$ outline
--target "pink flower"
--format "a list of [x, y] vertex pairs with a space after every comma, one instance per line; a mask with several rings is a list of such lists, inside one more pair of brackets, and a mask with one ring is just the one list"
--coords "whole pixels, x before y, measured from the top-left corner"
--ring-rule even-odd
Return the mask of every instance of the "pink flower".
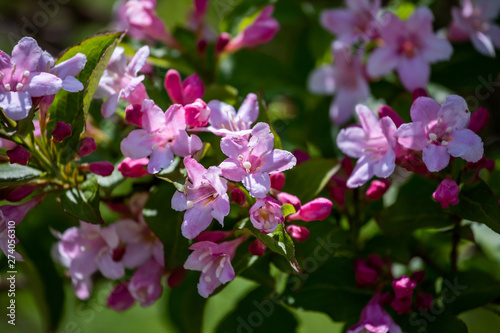
[[100, 162], [94, 162], [89, 164], [89, 171], [95, 174], [106, 177], [111, 175], [114, 170], [114, 165], [107, 161], [104, 161]]
[[377, 111], [380, 119], [386, 116], [392, 119], [397, 128], [403, 124], [404, 122], [402, 118], [400, 117], [398, 113], [389, 106], [385, 105], [381, 105]]
[[495, 57], [495, 48], [500, 48], [500, 27], [494, 23], [500, 10], [500, 2], [493, 0], [480, 0], [476, 1], [468, 0], [461, 0], [462, 9], [456, 7], [452, 8], [453, 21], [448, 34], [449, 39], [453, 41], [460, 41], [470, 39], [475, 48], [481, 53], [488, 56]]
[[208, 170], [195, 160], [191, 158], [184, 158], [184, 164], [188, 172], [189, 182], [186, 183], [185, 193], [176, 192], [172, 198], [172, 208], [177, 211], [186, 211], [182, 225], [182, 233], [186, 238], [190, 239], [194, 238], [209, 226], [214, 217], [223, 227], [224, 217], [228, 215], [230, 210], [230, 205], [229, 198], [227, 194], [227, 181], [221, 177], [221, 170], [215, 166], [211, 166]]
[[458, 196], [460, 189], [456, 182], [450, 179], [444, 179], [438, 186], [436, 190], [432, 195], [434, 199], [440, 203], [443, 208], [448, 208], [450, 204], [452, 205], [456, 205], [460, 202]]
[[235, 188], [235, 189], [231, 191], [231, 201], [239, 205], [243, 205], [246, 203], [246, 199], [247, 199], [246, 195], [241, 189], [237, 188]]
[[[87, 60], [86, 56], [82, 53], [78, 53], [74, 56], [54, 66], [55, 60], [47, 51], [43, 51], [38, 63], [38, 71], [43, 72], [50, 73], [58, 77], [62, 80], [62, 89], [69, 92], [77, 92], [84, 89], [83, 83], [74, 78], [82, 71], [86, 64]], [[48, 97], [54, 96], [52, 95], [44, 97], [48, 101], [52, 102]]]
[[332, 51], [335, 63], [332, 65], [325, 65], [314, 70], [311, 74], [308, 81], [308, 88], [312, 93], [320, 95], [336, 95], [330, 106], [330, 118], [336, 124], [341, 125], [347, 122], [351, 117], [356, 105], [369, 97], [370, 91], [365, 75], [363, 66], [361, 60], [361, 52], [356, 53], [349, 45], [337, 41], [332, 44]]
[[351, 44], [361, 41], [367, 42], [377, 37], [380, 23], [377, 22], [377, 14], [380, 9], [380, 0], [344, 0], [348, 9], [334, 9], [324, 10], [321, 14], [320, 21], [322, 26], [331, 33], [337, 36], [337, 40]]
[[487, 109], [482, 107], [482, 108], [477, 109], [471, 116], [470, 121], [468, 125], [468, 129], [472, 130], [473, 132], [478, 133], [488, 124], [490, 117], [490, 115]]
[[101, 111], [103, 117], [108, 118], [114, 113], [118, 106], [118, 102], [120, 98], [132, 104], [141, 104], [148, 96], [144, 85], [142, 82], [144, 79], [144, 75], [138, 76], [138, 72], [143, 68], [149, 55], [149, 50], [148, 46], [142, 46], [127, 65], [123, 47], [116, 47], [113, 53], [106, 69], [100, 81], [96, 92], [93, 98], [109, 98], [102, 104]]
[[264, 123], [258, 123], [251, 131], [252, 137], [248, 140], [242, 137], [228, 136], [224, 137], [221, 141], [221, 148], [223, 153], [229, 157], [221, 163], [219, 167], [222, 171], [222, 175], [227, 179], [238, 182], [242, 181], [244, 186], [249, 192], [251, 196], [258, 198], [264, 198], [270, 189], [270, 174], [284, 171], [293, 167], [296, 163], [295, 157], [289, 152], [278, 149], [273, 149], [274, 145], [274, 136], [270, 132], [270, 128], [268, 124]]
[[260, 231], [264, 233], [271, 233], [275, 231], [279, 224], [284, 222], [284, 218], [283, 214], [281, 210], [281, 204], [276, 200], [268, 196], [264, 198], [258, 199], [252, 207], [251, 207], [249, 212], [250, 216], [250, 220], [253, 226]]
[[129, 283], [128, 288], [130, 293], [133, 298], [139, 301], [142, 307], [150, 306], [161, 296], [163, 289], [161, 282], [161, 279], [164, 273], [164, 269], [155, 259], [151, 258], [143, 264], [140, 268], [136, 270], [132, 278]]
[[327, 218], [330, 214], [333, 206], [333, 203], [329, 200], [325, 198], [317, 198], [303, 205], [293, 214], [287, 216], [287, 220], [291, 221], [296, 220], [308, 221], [323, 220]]
[[381, 198], [387, 191], [389, 188], [391, 184], [390, 180], [386, 179], [381, 179], [383, 180], [376, 180], [372, 181], [369, 188], [367, 189], [366, 194], [367, 199], [372, 200], [377, 200]]
[[70, 124], [67, 124], [63, 122], [58, 121], [54, 129], [51, 133], [52, 137], [55, 142], [61, 142], [66, 138], [70, 137], [72, 135], [71, 126]]
[[265, 254], [266, 247], [264, 243], [260, 240], [259, 239], [255, 239], [249, 246], [248, 248], [249, 252], [253, 255], [261, 256]]
[[132, 159], [127, 157], [118, 165], [117, 169], [122, 173], [123, 177], [128, 178], [139, 178], [149, 174], [145, 167], [149, 162], [149, 158]]
[[90, 155], [91, 153], [97, 149], [97, 146], [94, 139], [91, 137], [85, 137], [83, 138], [82, 138], [78, 152], [78, 155], [82, 157]]
[[205, 88], [203, 83], [196, 73], [189, 76], [182, 82], [179, 72], [173, 69], [172, 69], [167, 72], [165, 77], [164, 84], [166, 90], [169, 96], [173, 103], [185, 105], [193, 103], [204, 95]]
[[128, 288], [129, 282], [124, 282], [126, 283], [121, 283], [117, 285], [109, 295], [106, 303], [108, 307], [116, 311], [123, 311], [131, 307], [135, 302], [135, 300], [130, 293]]
[[272, 15], [274, 10], [274, 6], [266, 6], [257, 17], [254, 22], [244, 29], [244, 30], [228, 43], [224, 50], [227, 52], [234, 52], [242, 48], [250, 48], [262, 44], [267, 43], [272, 40], [280, 28], [278, 21], [273, 18]]
[[395, 294], [396, 298], [406, 298], [411, 297], [416, 286], [416, 282], [411, 279], [405, 275], [397, 279], [393, 280], [392, 284]]
[[388, 313], [384, 310], [380, 304], [380, 293], [376, 293], [363, 310], [361, 314], [360, 322], [349, 329], [346, 333], [359, 333], [363, 332], [384, 333], [402, 333], [401, 328], [396, 324], [394, 322]]
[[272, 188], [278, 191], [282, 191], [281, 190], [285, 184], [285, 177], [283, 173], [279, 172], [280, 173], [275, 173], [270, 176], [271, 185], [271, 189]]
[[406, 22], [404, 22], [393, 14], [387, 13], [388, 20], [387, 24], [383, 25], [380, 30], [381, 36], [384, 42], [384, 46], [377, 48], [371, 55], [367, 64], [367, 70], [369, 75], [374, 78], [384, 75], [397, 68], [399, 78], [407, 90], [412, 91], [418, 88], [422, 88], [426, 87], [430, 76], [430, 64], [438, 61], [447, 60], [451, 57], [453, 50], [451, 45], [447, 40], [439, 38], [434, 34], [432, 29], [433, 15], [429, 9], [424, 7], [418, 7]]
[[231, 264], [231, 260], [234, 256], [237, 247], [243, 242], [244, 238], [239, 238], [232, 241], [219, 244], [206, 241], [193, 244], [188, 248], [195, 251], [189, 255], [183, 267], [190, 270], [202, 271], [198, 285], [198, 291], [201, 296], [206, 298], [219, 286], [233, 280], [235, 276], [234, 270]]
[[297, 240], [297, 241], [302, 242], [308, 239], [310, 234], [309, 230], [306, 228], [301, 226], [295, 225], [289, 225], [285, 228], [290, 235], [292, 237]]
[[143, 129], [138, 129], [131, 132], [121, 143], [121, 150], [124, 155], [133, 159], [141, 159], [150, 156], [148, 167], [148, 172], [152, 174], [160, 172], [163, 168], [167, 168], [172, 162], [174, 158], [174, 154], [183, 157], [192, 155], [197, 151], [202, 148], [202, 141], [195, 135], [190, 136], [185, 132], [186, 127], [184, 111], [182, 106], [178, 104], [172, 105], [165, 113], [151, 100], [144, 100], [142, 107], [143, 112], [142, 121]]
[[125, 110], [125, 118], [128, 123], [135, 126], [142, 127], [142, 117], [144, 113], [142, 110], [142, 104], [130, 104]]
[[411, 307], [412, 301], [411, 297], [407, 297], [399, 298], [395, 297], [391, 302], [390, 304], [397, 313], [399, 315], [406, 313], [410, 313], [411, 311]]
[[204, 101], [198, 98], [195, 102], [184, 106], [185, 112], [186, 122], [187, 126], [193, 127], [193, 128], [206, 126], [208, 123], [210, 114], [210, 110], [207, 105]]
[[480, 137], [472, 131], [466, 128], [470, 118], [470, 114], [466, 101], [460, 96], [452, 95], [447, 97], [445, 102], [441, 105], [437, 102], [430, 98], [422, 97], [417, 99], [413, 104], [410, 111], [412, 123], [401, 125], [395, 135], [402, 146], [406, 148], [418, 151], [422, 151], [422, 158], [429, 171], [433, 172], [437, 172], [445, 168], [448, 164], [450, 160], [450, 155], [454, 157], [461, 157], [469, 162], [477, 162], [483, 155], [483, 143]]
[[18, 144], [15, 148], [7, 151], [6, 154], [9, 158], [9, 163], [12, 164], [16, 163], [22, 165], [27, 165], [29, 159], [31, 155], [25, 148], [19, 145]]
[[355, 268], [355, 276], [356, 282], [359, 287], [364, 287], [371, 286], [375, 284], [379, 277], [378, 271], [369, 265], [367, 260], [360, 259], [356, 261]]
[[221, 136], [230, 135], [246, 135], [250, 133], [252, 124], [257, 120], [259, 113], [259, 107], [257, 95], [251, 93], [247, 95], [236, 114], [234, 107], [223, 102], [215, 100], [209, 102], [208, 105], [210, 112], [209, 125], [208, 130], [215, 134]]
[[301, 206], [301, 202], [299, 198], [295, 196], [285, 192], [281, 192], [277, 195], [277, 199], [283, 204], [290, 204], [295, 208], [296, 212], [300, 210]]
[[196, 242], [207, 241], [213, 242], [214, 243], [218, 243], [229, 237], [233, 235], [233, 231], [206, 231], [208, 232], [203, 232], [198, 235], [195, 239]]
[[359, 159], [347, 182], [347, 187], [352, 188], [361, 186], [374, 176], [382, 178], [387, 178], [393, 173], [395, 166], [395, 154], [393, 149], [396, 145], [396, 141], [393, 134], [396, 132], [396, 127], [393, 121], [388, 117], [384, 117], [380, 120], [365, 106], [359, 105], [355, 108], [362, 126], [360, 127], [355, 126], [342, 129], [337, 137], [337, 145], [342, 152], [351, 157]]

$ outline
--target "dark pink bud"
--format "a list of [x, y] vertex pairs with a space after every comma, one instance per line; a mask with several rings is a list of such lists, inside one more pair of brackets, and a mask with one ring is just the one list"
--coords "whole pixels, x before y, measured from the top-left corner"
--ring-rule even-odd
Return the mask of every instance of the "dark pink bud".
[[9, 158], [9, 163], [12, 164], [16, 163], [19, 164], [23, 165], [27, 165], [28, 163], [29, 158], [31, 155], [28, 151], [18, 144], [14, 149], [10, 150], [9, 149], [6, 153]]
[[135, 300], [130, 293], [128, 289], [128, 282], [120, 284], [116, 286], [108, 297], [107, 302], [107, 306], [112, 309], [116, 311], [123, 311], [131, 307], [135, 302]]
[[378, 279], [378, 274], [376, 270], [368, 266], [366, 260], [361, 259], [356, 261], [355, 266], [355, 277], [357, 285], [361, 287], [366, 287], [375, 284]]
[[204, 101], [198, 98], [192, 103], [184, 106], [185, 112], [186, 125], [193, 127], [203, 127], [207, 125], [209, 120], [210, 114], [210, 110], [207, 105]]
[[51, 134], [54, 141], [57, 142], [62, 142], [65, 138], [70, 137], [72, 133], [71, 129], [71, 125], [63, 122], [58, 121], [54, 129]]
[[203, 97], [205, 90], [204, 84], [203, 83], [196, 73], [195, 73], [188, 77], [187, 77], [183, 83], [183, 97], [184, 99], [183, 104], [189, 104], [195, 102], [199, 98]]
[[400, 117], [398, 113], [389, 106], [385, 105], [383, 105], [379, 107], [378, 112], [379, 118], [382, 118], [386, 116], [392, 119], [398, 129], [400, 125], [404, 123], [403, 119]]
[[379, 272], [383, 271], [384, 268], [387, 264], [380, 256], [376, 254], [372, 254], [368, 259], [367, 264], [371, 267], [375, 269]]
[[345, 186], [335, 186], [337, 185], [330, 187], [330, 195], [337, 206], [342, 207], [344, 207], [346, 200], [345, 192], [347, 190]]
[[224, 32], [217, 38], [216, 45], [216, 52], [219, 53], [223, 52], [225, 48], [229, 42], [231, 38], [231, 35], [228, 33]]
[[85, 137], [83, 138], [82, 138], [78, 152], [78, 155], [84, 157], [82, 156], [87, 156], [97, 149], [97, 146], [94, 139], [90, 137]]
[[218, 243], [229, 237], [233, 234], [231, 231], [206, 231], [208, 232], [203, 232], [198, 235], [195, 239], [196, 242], [207, 241], [213, 242], [214, 243]]
[[32, 193], [38, 187], [34, 186], [21, 186], [10, 191], [6, 196], [6, 200], [12, 202], [17, 202], [21, 201]]
[[165, 77], [164, 84], [166, 90], [169, 96], [173, 103], [184, 104], [183, 90], [181, 78], [179, 72], [173, 69], [172, 69], [167, 72]]
[[344, 156], [341, 162], [342, 169], [343, 169], [348, 177], [350, 177], [352, 172], [354, 168], [353, 162], [352, 161], [349, 157], [345, 156]]
[[487, 109], [485, 108], [480, 108], [473, 113], [472, 113], [468, 127], [468, 129], [472, 130], [473, 132], [478, 133], [484, 128], [489, 121], [490, 117], [490, 115]]
[[308, 229], [304, 227], [296, 225], [289, 225], [285, 228], [290, 235], [292, 237], [298, 241], [301, 242], [307, 240], [309, 237], [310, 233]]
[[412, 302], [411, 297], [399, 298], [398, 299], [397, 297], [392, 300], [391, 305], [396, 312], [400, 315], [402, 314], [411, 312], [411, 304]]
[[185, 277], [188, 271], [181, 266], [180, 266], [171, 271], [167, 279], [167, 283], [168, 287], [173, 288], [177, 287], [178, 286], [183, 282]]
[[483, 155], [483, 156], [479, 161], [472, 163], [474, 162], [467, 162], [465, 170], [469, 171], [472, 170], [476, 170], [487, 169], [490, 173], [493, 172], [495, 165], [495, 161], [492, 159], [487, 159], [485, 155]]
[[207, 10], [208, 0], [194, 0], [195, 14], [198, 19], [204, 16]]
[[149, 162], [149, 158], [133, 159], [127, 157], [119, 164], [117, 168], [122, 174], [126, 178], [139, 178], [149, 174], [145, 167]]
[[197, 48], [197, 52], [199, 55], [203, 55], [205, 52], [207, 48], [208, 44], [206, 40], [207, 39], [202, 39], [198, 40], [196, 47]]
[[102, 176], [107, 176], [111, 175], [114, 169], [114, 165], [109, 162], [105, 161], [101, 162], [94, 162], [89, 164], [89, 171], [93, 173]]
[[270, 174], [271, 188], [272, 188], [278, 191], [282, 191], [281, 190], [285, 184], [285, 177], [283, 173], [282, 172], [278, 172], [271, 175]]
[[142, 110], [142, 106], [139, 104], [132, 104], [127, 107], [125, 111], [126, 112], [125, 117], [126, 121], [130, 124], [135, 126], [142, 127], [142, 117], [144, 113]]
[[393, 280], [392, 285], [397, 299], [398, 298], [410, 298], [411, 300], [411, 297], [416, 286], [416, 282], [412, 280], [408, 277], [405, 275], [397, 279]]
[[425, 278], [426, 274], [425, 271], [421, 270], [420, 270], [413, 273], [412, 274], [410, 278], [413, 281], [417, 284], [418, 284], [422, 283]]
[[297, 213], [301, 207], [301, 203], [299, 199], [295, 196], [285, 192], [282, 192], [277, 195], [278, 200], [283, 204], [291, 204], [295, 209]]
[[433, 297], [431, 294], [423, 293], [419, 293], [416, 298], [415, 301], [415, 307], [418, 309], [429, 309], [432, 305], [433, 301]]
[[296, 158], [297, 162], [296, 165], [302, 163], [311, 159], [310, 155], [306, 152], [302, 150], [298, 149], [294, 149], [292, 153]]
[[325, 198], [317, 198], [301, 206], [301, 208], [294, 214], [287, 216], [288, 220], [297, 220], [308, 221], [323, 220], [327, 218], [330, 214], [333, 206], [333, 203], [329, 200]]
[[239, 205], [244, 205], [246, 202], [246, 195], [241, 189], [237, 188], [235, 188], [235, 189], [231, 191], [231, 201]]
[[380, 180], [376, 180], [372, 181], [369, 188], [367, 189], [366, 194], [367, 199], [372, 200], [377, 200], [381, 198], [387, 191], [389, 188], [391, 184], [390, 180], [386, 179], [382, 179]]
[[402, 166], [408, 171], [423, 175], [427, 175], [428, 171], [426, 166], [420, 157], [415, 154], [417, 153], [401, 147], [403, 146], [396, 145], [396, 149], [395, 150], [397, 158], [396, 159], [397, 164]]
[[125, 253], [126, 249], [124, 245], [123, 245], [114, 249], [112, 253], [112, 260], [116, 262], [117, 262], [121, 261]]
[[266, 247], [263, 242], [258, 239], [255, 239], [249, 246], [248, 248], [250, 253], [253, 255], [261, 256], [264, 255], [266, 248]]
[[443, 208], [448, 208], [450, 204], [452, 205], [456, 205], [460, 202], [458, 196], [460, 189], [456, 182], [450, 179], [444, 179], [438, 186], [436, 190], [432, 195], [434, 199], [440, 203]]
[[427, 92], [424, 88], [418, 88], [413, 91], [412, 96], [413, 101], [420, 97], [429, 97], [428, 93]]
[[391, 293], [387, 292], [382, 294], [381, 293], [380, 300], [380, 304], [383, 305], [388, 305], [393, 301], [394, 297]]

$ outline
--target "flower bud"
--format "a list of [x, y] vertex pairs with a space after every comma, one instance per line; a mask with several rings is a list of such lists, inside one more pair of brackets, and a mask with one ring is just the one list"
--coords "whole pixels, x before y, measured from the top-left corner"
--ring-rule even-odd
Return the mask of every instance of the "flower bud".
[[91, 153], [97, 149], [97, 146], [94, 139], [90, 137], [85, 137], [83, 138], [82, 138], [78, 152], [78, 155], [82, 157], [90, 155]]
[[285, 177], [283, 173], [282, 172], [278, 172], [271, 175], [270, 174], [271, 188], [272, 188], [278, 191], [282, 191], [281, 190], [285, 184]]
[[217, 39], [216, 44], [216, 50], [217, 54], [218, 54], [224, 51], [225, 48], [229, 42], [231, 38], [231, 35], [228, 33], [224, 32], [222, 33], [221, 33]]
[[266, 248], [265, 244], [261, 241], [259, 239], [255, 239], [249, 246], [248, 248], [250, 253], [253, 255], [261, 256], [264, 255]]
[[383, 105], [379, 107], [378, 112], [379, 118], [382, 118], [386, 116], [390, 118], [393, 121], [397, 128], [404, 123], [403, 119], [400, 117], [398, 113], [389, 106], [385, 105]]
[[66, 138], [71, 136], [72, 135], [71, 126], [70, 124], [67, 124], [63, 122], [58, 121], [54, 129], [51, 133], [52, 137], [55, 142], [61, 142]]
[[468, 127], [468, 129], [472, 130], [473, 132], [478, 133], [484, 128], [489, 121], [490, 117], [490, 115], [487, 109], [485, 108], [480, 108], [473, 113], [472, 113]]
[[108, 297], [107, 302], [107, 306], [112, 309], [116, 311], [123, 311], [131, 307], [135, 302], [135, 300], [130, 293], [128, 289], [128, 282], [117, 284], [113, 290]]
[[398, 298], [396, 297], [392, 300], [391, 305], [396, 312], [400, 315], [402, 314], [411, 312], [411, 304], [412, 302], [411, 297]]
[[178, 286], [183, 282], [185, 277], [187, 273], [187, 271], [184, 267], [180, 266], [171, 271], [167, 279], [167, 284], [169, 288], [174, 288]]
[[296, 225], [290, 225], [286, 227], [287, 232], [295, 239], [300, 242], [307, 240], [309, 237], [310, 233], [308, 229], [304, 227]]
[[337, 206], [341, 207], [345, 207], [346, 198], [345, 194], [346, 190], [347, 190], [345, 186], [339, 186], [335, 185], [330, 188], [330, 195]]
[[89, 164], [89, 171], [95, 174], [102, 176], [107, 176], [111, 175], [114, 169], [114, 167], [110, 162], [104, 161], [102, 162], [94, 162]]
[[165, 77], [164, 84], [166, 90], [169, 96], [173, 103], [182, 104], [184, 103], [182, 84], [181, 78], [179, 72], [173, 69], [172, 69], [167, 72]]
[[199, 234], [195, 239], [196, 242], [207, 241], [213, 242], [214, 243], [218, 243], [222, 241], [233, 234], [231, 231], [207, 231]]
[[432, 305], [433, 301], [433, 297], [431, 294], [423, 293], [419, 293], [416, 298], [415, 301], [415, 307], [418, 309], [429, 309]]
[[306, 161], [310, 160], [311, 158], [308, 153], [304, 151], [299, 149], [295, 149], [292, 153], [296, 158], [297, 162], [296, 165], [297, 165]]
[[142, 110], [142, 105], [138, 104], [133, 104], [128, 106], [125, 110], [125, 118], [128, 123], [135, 126], [142, 127], [142, 117], [144, 112]]
[[368, 266], [366, 260], [362, 259], [358, 259], [355, 263], [355, 276], [356, 282], [359, 287], [366, 287], [375, 284], [379, 277], [378, 272], [373, 268]]
[[26, 185], [28, 186], [24, 186], [18, 187], [10, 191], [9, 192], [6, 196], [6, 200], [12, 202], [19, 202], [21, 201], [32, 193], [38, 187], [34, 186], [32, 186]]
[[412, 97], [413, 101], [420, 97], [429, 97], [428, 93], [427, 92], [424, 88], [416, 88], [412, 93]]
[[183, 83], [183, 105], [189, 104], [194, 102], [203, 96], [205, 92], [205, 88], [203, 83], [196, 73], [195, 73], [187, 77]]
[[196, 45], [197, 52], [199, 55], [203, 55], [205, 52], [207, 48], [208, 44], [206, 39], [199, 39]]
[[450, 204], [452, 205], [456, 205], [460, 202], [458, 196], [460, 189], [456, 182], [450, 179], [444, 179], [438, 186], [436, 190], [432, 195], [434, 199], [440, 203], [443, 208], [448, 208]]
[[232, 191], [231, 192], [231, 201], [241, 206], [242, 205], [244, 205], [246, 201], [246, 195], [241, 189], [237, 188], [236, 188]]
[[133, 159], [127, 157], [118, 165], [117, 169], [122, 173], [123, 177], [128, 178], [139, 178], [149, 174], [145, 167], [149, 162], [149, 158]]
[[392, 285], [397, 299], [398, 298], [410, 298], [411, 300], [411, 297], [416, 286], [416, 282], [412, 280], [408, 277], [405, 275], [397, 279], [393, 280]]
[[367, 199], [372, 200], [377, 200], [381, 198], [387, 191], [389, 188], [391, 184], [390, 180], [386, 179], [382, 179], [380, 180], [376, 180], [372, 181], [369, 188], [367, 189], [366, 194]]
[[184, 106], [185, 112], [186, 125], [192, 127], [203, 127], [207, 125], [209, 120], [210, 114], [210, 110], [207, 105], [204, 101], [198, 98], [192, 103]]
[[416, 271], [411, 275], [410, 279], [416, 283], [417, 284], [418, 284], [422, 283], [425, 278], [426, 274], [425, 271], [421, 270], [417, 271]]
[[280, 192], [277, 196], [278, 200], [283, 204], [291, 204], [295, 209], [297, 213], [301, 207], [301, 203], [299, 199], [295, 196], [285, 192]]
[[16, 163], [22, 165], [27, 165], [29, 159], [31, 155], [28, 151], [18, 144], [14, 149], [8, 150], [6, 153], [9, 158], [9, 163], [12, 164]]
[[325, 198], [317, 198], [301, 206], [299, 210], [294, 214], [289, 215], [287, 218], [289, 221], [296, 220], [309, 221], [322, 220], [326, 219], [330, 214], [333, 206], [333, 203], [329, 200]]

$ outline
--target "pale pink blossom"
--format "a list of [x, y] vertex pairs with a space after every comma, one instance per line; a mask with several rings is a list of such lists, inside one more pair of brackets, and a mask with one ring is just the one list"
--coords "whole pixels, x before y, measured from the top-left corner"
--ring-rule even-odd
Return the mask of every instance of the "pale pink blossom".
[[351, 327], [346, 333], [370, 333], [368, 332], [377, 333], [402, 333], [401, 328], [396, 324], [394, 322], [390, 316], [382, 307], [380, 303], [381, 301], [381, 297], [380, 293], [376, 293], [362, 311], [360, 321], [359, 323]]

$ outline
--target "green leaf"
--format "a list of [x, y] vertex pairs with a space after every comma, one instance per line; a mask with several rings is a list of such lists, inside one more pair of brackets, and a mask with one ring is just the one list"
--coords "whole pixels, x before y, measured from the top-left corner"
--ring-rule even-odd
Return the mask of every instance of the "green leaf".
[[500, 214], [498, 206], [498, 201], [490, 187], [484, 182], [484, 181], [480, 180], [472, 185], [464, 185], [460, 191], [459, 196], [460, 203], [455, 206], [451, 206], [451, 211], [458, 215], [463, 219], [483, 223], [496, 232], [500, 234]]
[[302, 202], [307, 202], [313, 200], [326, 185], [332, 176], [340, 169], [340, 165], [333, 159], [314, 159], [302, 163], [287, 171], [286, 178], [294, 181], [287, 181], [282, 191], [298, 196]]
[[163, 243], [165, 256], [165, 269], [170, 270], [182, 265], [189, 254], [188, 246], [188, 240], [182, 236], [181, 228], [184, 212], [176, 212], [171, 208], [170, 201], [176, 190], [174, 186], [166, 183], [162, 183], [153, 190], [143, 210], [143, 215], [147, 224]]
[[19, 182], [25, 182], [37, 177], [43, 173], [36, 169], [18, 164], [9, 164], [5, 163], [0, 165], [0, 187], [4, 187], [16, 184], [19, 184]]
[[295, 207], [293, 205], [289, 204], [285, 204], [283, 205], [282, 205], [281, 209], [283, 213], [283, 216], [286, 217], [289, 215], [296, 213]]
[[242, 300], [238, 302], [238, 306], [231, 312], [224, 317], [217, 327], [216, 332], [275, 332], [280, 333], [291, 332], [295, 332], [298, 325], [296, 318], [286, 308], [281, 305], [281, 300], [278, 294], [268, 287], [264, 286], [259, 286], [246, 295]]
[[295, 257], [295, 250], [293, 241], [284, 228], [283, 224], [279, 224], [276, 230], [272, 233], [266, 234], [260, 231], [251, 225], [248, 219], [243, 224], [240, 230], [236, 231], [235, 235], [238, 236], [244, 233], [252, 235], [256, 237], [262, 241], [270, 250], [285, 257], [293, 269], [297, 272], [300, 270], [299, 265]]
[[96, 177], [93, 177], [80, 184], [78, 188], [72, 188], [63, 193], [60, 197], [61, 203], [65, 212], [79, 219], [89, 223], [98, 224], [104, 223], [101, 216], [99, 208], [99, 187]]
[[84, 129], [89, 107], [102, 75], [116, 46], [124, 36], [124, 33], [119, 32], [94, 36], [67, 50], [58, 61], [59, 63], [68, 59], [79, 53], [85, 54], [87, 58], [87, 62], [85, 67], [76, 78], [83, 83], [84, 87], [82, 91], [76, 93], [72, 93], [61, 90], [56, 96], [54, 101], [49, 110], [50, 120], [47, 130], [48, 134], [53, 130], [57, 121], [61, 121], [71, 125], [72, 132], [72, 136], [57, 145], [60, 150], [59, 162], [65, 164], [72, 160], [77, 150], [80, 139], [80, 135]]
[[179, 330], [179, 332], [192, 333], [198, 333], [202, 332], [202, 328], [204, 308], [206, 303], [206, 299], [200, 296], [197, 289], [197, 285], [199, 278], [199, 272], [190, 271], [181, 285], [171, 290], [168, 300], [168, 314], [172, 322]]
[[438, 185], [434, 182], [419, 176], [413, 176], [400, 190], [396, 202], [388, 208], [383, 210], [376, 216], [376, 220], [382, 230], [391, 233], [410, 233], [419, 228], [441, 228], [449, 226], [454, 223], [453, 216], [442, 209], [441, 206], [432, 199], [432, 194]]

